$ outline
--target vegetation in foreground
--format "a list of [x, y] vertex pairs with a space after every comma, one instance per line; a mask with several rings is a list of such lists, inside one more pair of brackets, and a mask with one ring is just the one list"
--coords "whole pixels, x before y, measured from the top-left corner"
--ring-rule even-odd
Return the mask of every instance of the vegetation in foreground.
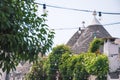
[[42, 79], [47, 80], [56, 80], [54, 79], [59, 78], [59, 80], [87, 80], [90, 75], [95, 75], [100, 80], [106, 80], [106, 78], [108, 71], [108, 60], [107, 56], [106, 56], [102, 54], [91, 53], [92, 52], [77, 54], [72, 54], [71, 50], [67, 46], [63, 45], [59, 45], [59, 46], [54, 47], [52, 51], [47, 58], [44, 58], [39, 61], [33, 65], [31, 70], [26, 76], [25, 80], [44, 80]]

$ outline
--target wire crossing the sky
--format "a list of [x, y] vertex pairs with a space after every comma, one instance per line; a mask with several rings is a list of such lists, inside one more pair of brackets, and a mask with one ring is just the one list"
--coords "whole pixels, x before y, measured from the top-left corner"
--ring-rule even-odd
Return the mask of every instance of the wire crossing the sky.
[[[40, 3], [36, 3], [35, 1], [35, 4], [42, 5], [44, 10], [46, 9], [46, 7], [56, 8], [61, 9], [70, 10], [75, 11], [79, 11], [84, 12], [93, 13], [93, 11], [91, 10], [78, 9], [74, 8], [70, 8], [57, 6], [44, 4]], [[120, 16], [120, 12], [107, 12], [97, 11], [95, 12], [99, 14], [99, 17], [103, 16], [101, 15], [104, 14], [112, 15], [116, 15]], [[81, 27], [73, 27], [69, 28], [56, 28], [53, 30], [68, 30], [79, 29]], [[103, 24], [103, 26], [115, 25], [120, 24], [120, 22], [114, 22], [116, 23]]]
[[[72, 8], [63, 7], [50, 5], [38, 3], [34, 3], [40, 5], [42, 5], [44, 8], [45, 10], [46, 6], [49, 7], [61, 9], [70, 10], [76, 11], [87, 12], [94, 12], [91, 10], [85, 10]], [[120, 13], [107, 12], [97, 11], [96, 10], [97, 13], [102, 14], [117, 15], [120, 15]]]
[[[73, 27], [69, 28], [56, 28], [53, 30], [68, 30], [79, 29], [79, 27]], [[120, 24], [120, 22], [117, 22], [113, 23], [105, 24], [102, 26], [107, 26]]]
[[116, 23], [104, 24], [103, 26], [113, 25], [120, 24], [120, 22], [116, 22]]

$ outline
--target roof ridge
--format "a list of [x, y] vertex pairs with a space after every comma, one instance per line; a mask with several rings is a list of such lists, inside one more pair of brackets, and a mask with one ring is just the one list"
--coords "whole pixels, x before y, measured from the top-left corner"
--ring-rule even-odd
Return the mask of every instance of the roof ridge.
[[91, 24], [89, 25], [102, 25], [97, 19], [95, 16], [94, 17]]

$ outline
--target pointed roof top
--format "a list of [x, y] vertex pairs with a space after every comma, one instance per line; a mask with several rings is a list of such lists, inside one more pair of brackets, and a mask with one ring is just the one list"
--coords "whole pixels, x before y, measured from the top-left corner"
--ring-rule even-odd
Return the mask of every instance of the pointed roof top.
[[93, 14], [94, 17], [92, 21], [91, 25], [101, 25], [101, 23], [97, 20], [96, 15], [96, 11], [94, 11]]
[[72, 38], [68, 41], [67, 45], [70, 46], [71, 50], [75, 53], [79, 53], [78, 54], [83, 52], [87, 52], [91, 41], [96, 37], [96, 38], [100, 38], [111, 37], [111, 36], [101, 24], [96, 18], [96, 11], [94, 11], [93, 16], [94, 14], [94, 18], [91, 25], [89, 25], [83, 30], [82, 31], [79, 35], [77, 32], [71, 37]]

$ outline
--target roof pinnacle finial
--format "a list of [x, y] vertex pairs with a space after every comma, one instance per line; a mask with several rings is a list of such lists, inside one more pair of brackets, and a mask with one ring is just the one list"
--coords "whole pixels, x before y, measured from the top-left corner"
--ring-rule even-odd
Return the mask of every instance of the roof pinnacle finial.
[[84, 26], [85, 22], [86, 21], [82, 21], [83, 26], [82, 26], [85, 30], [85, 24]]
[[93, 14], [94, 17], [91, 25], [101, 25], [101, 24], [97, 19], [96, 17], [97, 13], [94, 9]]
[[97, 14], [95, 10], [93, 12], [93, 16], [96, 16]]

